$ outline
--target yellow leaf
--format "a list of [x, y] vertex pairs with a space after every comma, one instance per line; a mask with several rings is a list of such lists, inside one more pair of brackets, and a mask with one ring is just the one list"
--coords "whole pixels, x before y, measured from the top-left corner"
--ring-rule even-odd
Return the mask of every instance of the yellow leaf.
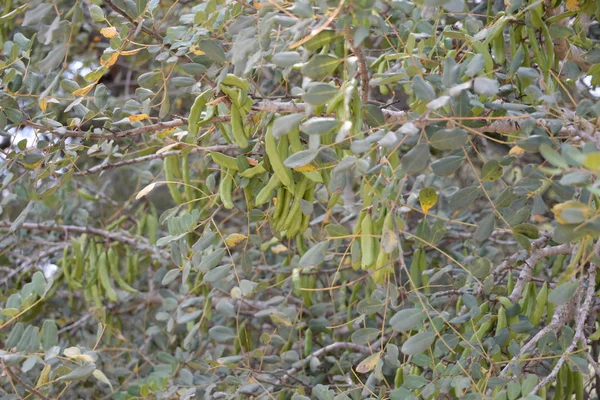
[[308, 164], [297, 168], [294, 168], [295, 171], [300, 172], [312, 172], [317, 170], [317, 169], [314, 165]]
[[246, 236], [238, 233], [232, 233], [225, 238], [225, 244], [229, 247], [233, 247], [243, 241], [247, 238]]
[[356, 372], [361, 373], [367, 373], [374, 369], [381, 357], [381, 353], [376, 353], [369, 356], [359, 363], [359, 364], [356, 368]]
[[121, 54], [121, 55], [126, 56], [134, 55], [136, 54], [144, 48], [137, 48], [139, 49], [135, 49], [126, 51], [122, 51]]
[[71, 93], [75, 96], [83, 96], [87, 95], [96, 84], [98, 82], [94, 82], [89, 85], [74, 91]]
[[102, 28], [100, 32], [104, 37], [108, 38], [112, 38], [116, 36], [117, 36], [118, 32], [117, 32], [116, 28], [112, 27], [104, 27], [106, 28]]
[[128, 118], [130, 122], [138, 122], [142, 120], [147, 119], [149, 118], [148, 114], [143, 113], [143, 114], [134, 115], [130, 115]]
[[120, 52], [113, 52], [108, 59], [99, 61], [101, 62], [99, 63], [107, 68], [109, 68], [115, 64], [118, 59]]
[[583, 165], [587, 168], [591, 170], [600, 170], [600, 152], [592, 152], [594, 153], [589, 153], [584, 160], [584, 161]]
[[580, 7], [579, 2], [578, 0], [566, 0], [566, 7], [568, 11], [578, 11]]
[[510, 149], [509, 154], [514, 156], [519, 157], [523, 156], [525, 154], [525, 150], [519, 146], [515, 146]]
[[272, 252], [277, 255], [284, 252], [288, 251], [288, 248], [282, 244], [277, 244], [279, 245], [276, 245], [271, 248], [271, 252]]
[[141, 198], [143, 197], [153, 190], [156, 185], [156, 183], [151, 183], [141, 190], [136, 196], [136, 200]]
[[586, 220], [592, 218], [595, 212], [585, 204], [575, 201], [568, 201], [566, 202], [557, 204], [552, 208], [555, 218], [558, 223], [563, 225], [583, 223]]
[[426, 187], [420, 190], [419, 196], [419, 200], [422, 208], [425, 213], [426, 213], [436, 204], [438, 199], [438, 195], [436, 191], [433, 187]]
[[159, 139], [163, 139], [169, 135], [171, 133], [177, 129], [175, 128], [169, 128], [169, 129], [162, 131], [157, 134], [157, 136]]
[[40, 108], [42, 112], [45, 112], [47, 108], [47, 102], [46, 98], [40, 98], [38, 103]]

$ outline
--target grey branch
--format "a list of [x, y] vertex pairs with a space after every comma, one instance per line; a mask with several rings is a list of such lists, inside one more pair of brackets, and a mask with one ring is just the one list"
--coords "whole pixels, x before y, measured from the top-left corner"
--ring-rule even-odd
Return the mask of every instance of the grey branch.
[[[62, 225], [54, 223], [46, 225], [40, 223], [26, 222], [20, 225], [19, 229], [27, 229], [48, 232], [53, 231], [57, 232], [87, 234], [102, 237], [108, 240], [122, 243], [152, 255], [165, 262], [171, 259], [167, 251], [161, 250], [150, 245], [146, 239], [142, 237], [135, 238], [123, 232], [113, 232], [91, 227], [86, 227], [70, 225]], [[10, 229], [11, 223], [7, 221], [0, 221], [0, 228]]]
[[513, 303], [518, 300], [522, 293], [526, 284], [530, 280], [535, 266], [541, 259], [551, 256], [563, 254], [569, 254], [572, 250], [573, 246], [569, 243], [552, 247], [548, 247], [534, 251], [532, 255], [525, 261], [513, 290], [509, 298]]
[[[118, 140], [162, 131], [187, 125], [187, 120], [183, 118], [178, 118], [171, 121], [161, 122], [113, 133], [88, 132], [77, 130], [66, 130], [48, 127], [34, 123], [30, 121], [25, 124], [39, 130], [54, 133], [64, 137], [87, 138], [97, 140]], [[482, 133], [495, 133], [509, 135], [520, 129], [519, 120], [523, 119], [522, 115], [504, 119], [490, 120], [483, 117], [479, 120], [485, 122], [484, 126], [477, 128], [469, 128], [469, 132]], [[600, 134], [592, 123], [583, 119], [569, 116], [574, 122], [566, 126], [561, 130], [561, 134], [574, 138], [578, 137], [596, 143]], [[307, 109], [306, 104], [280, 101], [263, 100], [254, 104], [252, 108], [256, 112], [263, 112], [284, 114], [305, 113]], [[410, 120], [407, 112], [382, 109], [385, 120], [388, 125], [402, 125], [408, 122], [412, 123], [418, 128], [423, 128], [432, 121], [426, 117], [416, 120]], [[211, 122], [224, 122], [229, 120], [229, 116], [212, 117]], [[541, 127], [546, 127], [548, 122], [544, 119], [537, 119], [536, 123]]]
[[587, 347], [587, 339], [583, 331], [584, 329], [585, 323], [588, 317], [595, 292], [596, 278], [596, 264], [590, 264], [590, 268], [587, 274], [588, 281], [587, 284], [587, 289], [583, 303], [577, 308], [577, 315], [575, 327], [575, 334], [571, 343], [557, 362], [551, 373], [538, 383], [531, 393], [535, 395], [541, 388], [556, 378], [557, 374], [569, 355], [577, 348], [577, 344], [581, 339], [583, 347]]
[[[174, 150], [169, 152], [156, 153], [144, 156], [134, 158], [113, 163], [101, 164], [83, 171], [80, 171], [73, 174], [75, 176], [85, 176], [95, 174], [103, 171], [117, 168], [129, 165], [146, 162], [152, 160], [165, 158], [169, 156], [181, 154], [183, 150]], [[214, 146], [193, 148], [188, 154], [213, 151], [225, 151], [233, 149], [237, 147], [236, 145], [216, 145]]]
[[361, 353], [369, 356], [372, 352], [370, 348], [352, 343], [344, 342], [337, 342], [328, 345], [322, 348], [311, 353], [309, 356], [298, 362], [296, 366], [284, 372], [288, 376], [292, 376], [307, 365], [308, 365], [313, 358], [319, 358], [328, 353], [334, 351], [343, 349], [344, 350], [350, 350]]

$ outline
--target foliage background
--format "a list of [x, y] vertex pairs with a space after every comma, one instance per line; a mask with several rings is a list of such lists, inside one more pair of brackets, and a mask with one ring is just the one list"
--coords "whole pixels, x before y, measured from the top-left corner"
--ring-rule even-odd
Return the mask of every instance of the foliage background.
[[571, 0], [466, 2], [461, 0], [388, 1], [362, 0], [277, 2], [117, 0], [5, 2], [0, 16], [1, 58], [0, 125], [2, 129], [0, 324], [0, 394], [4, 398], [387, 398], [598, 398], [600, 386], [597, 282], [600, 145], [600, 105], [593, 91], [600, 81], [600, 8], [595, 0]]

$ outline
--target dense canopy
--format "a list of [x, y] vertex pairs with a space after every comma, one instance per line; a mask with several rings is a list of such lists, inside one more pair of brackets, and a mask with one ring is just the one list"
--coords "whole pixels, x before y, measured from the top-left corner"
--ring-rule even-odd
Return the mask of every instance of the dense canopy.
[[144, 0], [5, 0], [1, 11], [0, 160], [0, 399], [116, 398], [297, 399], [482, 399], [597, 398], [600, 394], [600, 337], [597, 265], [600, 261], [600, 101], [600, 3], [595, 0], [295, 0], [234, 1]]

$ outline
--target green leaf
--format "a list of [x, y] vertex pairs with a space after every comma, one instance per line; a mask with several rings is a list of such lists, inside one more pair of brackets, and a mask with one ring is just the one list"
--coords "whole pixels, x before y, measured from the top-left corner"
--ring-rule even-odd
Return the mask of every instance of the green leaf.
[[298, 263], [299, 266], [303, 268], [308, 268], [318, 266], [325, 259], [327, 248], [328, 250], [329, 244], [327, 241], [323, 241], [311, 247], [301, 258]]
[[513, 232], [525, 236], [530, 239], [535, 239], [539, 238], [539, 233], [538, 229], [535, 225], [527, 223], [523, 223], [518, 225], [513, 228]]
[[88, 363], [78, 367], [69, 373], [60, 377], [59, 380], [68, 381], [73, 381], [84, 380], [91, 376], [95, 369], [96, 369], [96, 365], [93, 363]]
[[288, 115], [279, 117], [274, 121], [272, 130], [274, 137], [278, 139], [284, 135], [297, 128], [304, 117], [304, 115], [300, 114], [292, 114]]
[[181, 270], [177, 268], [168, 271], [163, 278], [161, 282], [161, 285], [165, 286], [170, 284], [171, 283], [180, 275], [181, 271]]
[[66, 44], [60, 43], [47, 54], [47, 55], [39, 64], [39, 71], [44, 74], [49, 74], [53, 70], [59, 66], [63, 62], [67, 49]]
[[403, 332], [409, 331], [414, 329], [421, 325], [424, 320], [426, 316], [423, 310], [419, 308], [409, 308], [398, 311], [390, 320], [389, 323], [393, 330]]
[[309, 62], [304, 65], [301, 70], [302, 74], [314, 80], [318, 80], [331, 75], [338, 66], [342, 60], [333, 56], [329, 55], [323, 55], [319, 54], [312, 57]]
[[464, 129], [458, 128], [452, 129], [443, 129], [435, 132], [431, 138], [430, 142], [432, 146], [439, 150], [453, 150], [461, 148], [466, 142], [468, 138], [468, 134]]
[[47, 351], [54, 346], [58, 344], [58, 332], [56, 324], [51, 320], [46, 320], [43, 325], [41, 333], [41, 343], [43, 351]]
[[216, 267], [220, 263], [224, 256], [226, 251], [222, 248], [220, 248], [206, 256], [204, 256], [198, 266], [198, 270], [205, 273]]
[[498, 81], [493, 79], [483, 77], [479, 77], [475, 79], [473, 88], [474, 92], [480, 95], [489, 96], [493, 96], [497, 94], [500, 86]]
[[204, 52], [207, 57], [211, 60], [219, 64], [225, 63], [226, 57], [224, 52], [222, 46], [215, 41], [211, 40], [202, 40], [198, 43], [197, 47], [200, 51]]
[[284, 162], [285, 166], [292, 169], [301, 167], [306, 165], [312, 162], [317, 155], [319, 151], [307, 150], [303, 150], [289, 156]]
[[539, 150], [543, 157], [554, 166], [560, 168], [569, 168], [568, 164], [559, 153], [547, 144], [544, 143], [540, 145]]
[[435, 334], [432, 332], [426, 331], [428, 332], [421, 332], [411, 337], [406, 341], [402, 344], [401, 350], [404, 354], [409, 355], [413, 355], [421, 353], [426, 350], [432, 345], [435, 340]]
[[417, 99], [427, 101], [433, 101], [436, 97], [435, 91], [430, 83], [424, 80], [420, 75], [416, 75], [411, 82], [411, 87]]
[[281, 52], [274, 55], [271, 59], [273, 63], [279, 67], [285, 68], [290, 67], [302, 61], [302, 58], [300, 54], [296, 52]]
[[139, 85], [143, 88], [150, 89], [155, 86], [159, 84], [162, 80], [162, 75], [158, 72], [153, 72], [148, 72], [143, 74], [138, 77], [137, 81]]
[[383, 113], [381, 109], [375, 105], [369, 104], [365, 104], [367, 105], [363, 105], [363, 114], [368, 126], [376, 128], [385, 125], [385, 118]]
[[463, 188], [454, 193], [448, 200], [448, 204], [450, 208], [455, 209], [459, 209], [468, 207], [474, 201], [478, 198], [480, 194], [480, 190], [478, 186], [470, 186], [472, 187]]
[[235, 338], [236, 336], [235, 332], [231, 328], [220, 325], [218, 325], [209, 329], [208, 333], [211, 338], [217, 342], [221, 343], [229, 341]]
[[[38, 24], [47, 16], [51, 14], [53, 9], [52, 4], [46, 3], [41, 3], [36, 7], [26, 12], [23, 20], [21, 24], [23, 26], [33, 26]], [[92, 12], [91, 7], [90, 8], [90, 12]], [[5, 12], [9, 10], [4, 9]], [[95, 7], [99, 8], [98, 6]]]
[[558, 306], [565, 304], [572, 298], [580, 284], [577, 280], [572, 282], [568, 282], [561, 285], [557, 287], [552, 291], [548, 297], [548, 300]]
[[378, 338], [381, 334], [381, 330], [376, 328], [361, 328], [354, 332], [351, 336], [351, 341], [358, 345], [365, 345], [370, 343]]
[[206, 282], [213, 283], [223, 279], [229, 274], [232, 267], [230, 264], [225, 264], [227, 265], [222, 265], [214, 268], [209, 271], [209, 272], [205, 274], [204, 279]]
[[481, 72], [483, 71], [484, 65], [484, 59], [482, 55], [480, 54], [476, 54], [471, 60], [467, 66], [465, 73], [468, 77], [473, 77], [477, 75]]
[[339, 92], [339, 88], [326, 84], [320, 83], [314, 85], [310, 87], [304, 97], [304, 101], [314, 106], [319, 106], [324, 105], [333, 97]]
[[98, 6], [94, 4], [92, 4], [89, 8], [90, 15], [92, 19], [96, 22], [100, 22], [104, 21], [105, 17], [103, 10]]
[[494, 229], [495, 220], [495, 216], [493, 212], [490, 212], [487, 216], [482, 219], [477, 228], [473, 237], [477, 241], [481, 242], [489, 238], [492, 233]]
[[314, 117], [304, 123], [300, 127], [301, 131], [309, 135], [322, 135], [330, 132], [338, 127], [342, 122], [334, 118], [326, 117]]
[[453, 174], [461, 165], [464, 159], [462, 156], [447, 156], [432, 163], [431, 167], [434, 173], [439, 176], [449, 176]]
[[343, 237], [349, 235], [349, 231], [348, 230], [345, 226], [338, 224], [329, 224], [325, 226], [325, 229], [328, 235], [328, 237], [332, 238], [339, 237]]
[[482, 168], [481, 175], [481, 180], [485, 182], [491, 182], [500, 179], [502, 176], [504, 171], [502, 167], [497, 160], [491, 160], [486, 162]]
[[429, 162], [430, 157], [430, 153], [429, 146], [424, 143], [420, 143], [414, 147], [401, 159], [401, 163], [402, 167], [407, 174], [414, 174], [423, 171], [427, 166]]

